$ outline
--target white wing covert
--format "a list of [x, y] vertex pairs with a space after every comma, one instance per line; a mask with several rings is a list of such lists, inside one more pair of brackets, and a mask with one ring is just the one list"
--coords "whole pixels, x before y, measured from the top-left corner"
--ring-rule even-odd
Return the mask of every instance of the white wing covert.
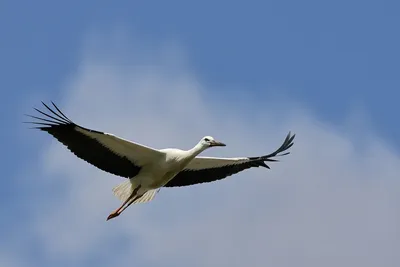
[[48, 118], [26, 115], [40, 121], [28, 122], [38, 125], [37, 129], [47, 132], [68, 148], [73, 154], [91, 164], [104, 171], [127, 178], [131, 178], [137, 175], [144, 164], [162, 157], [164, 154], [158, 150], [129, 141], [110, 134], [86, 128], [76, 124], [63, 114], [59, 108], [52, 102], [56, 112], [43, 102], [42, 103], [52, 114], [48, 114], [35, 108], [35, 110]]

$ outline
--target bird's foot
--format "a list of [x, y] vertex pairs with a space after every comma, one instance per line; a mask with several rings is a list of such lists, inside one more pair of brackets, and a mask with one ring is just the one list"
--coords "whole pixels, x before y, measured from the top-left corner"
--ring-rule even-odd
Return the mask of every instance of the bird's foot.
[[121, 214], [117, 211], [112, 212], [107, 218], [107, 221], [120, 215]]

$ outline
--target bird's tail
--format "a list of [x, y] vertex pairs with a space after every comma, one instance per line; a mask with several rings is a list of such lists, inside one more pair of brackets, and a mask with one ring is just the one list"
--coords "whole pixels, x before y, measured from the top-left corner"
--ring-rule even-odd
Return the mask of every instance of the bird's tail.
[[[119, 184], [112, 189], [113, 192], [116, 197], [122, 201], [125, 201], [132, 193], [135, 188], [130, 179], [126, 179], [128, 180]], [[139, 203], [143, 203], [151, 201], [159, 191], [161, 189], [152, 189], [154, 190], [149, 190], [145, 193], [139, 198], [135, 200], [132, 204]]]

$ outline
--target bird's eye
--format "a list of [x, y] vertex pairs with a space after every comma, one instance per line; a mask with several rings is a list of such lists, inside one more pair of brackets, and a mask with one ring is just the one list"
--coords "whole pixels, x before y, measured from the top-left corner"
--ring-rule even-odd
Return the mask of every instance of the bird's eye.
[[211, 141], [207, 138], [203, 139], [207, 142]]

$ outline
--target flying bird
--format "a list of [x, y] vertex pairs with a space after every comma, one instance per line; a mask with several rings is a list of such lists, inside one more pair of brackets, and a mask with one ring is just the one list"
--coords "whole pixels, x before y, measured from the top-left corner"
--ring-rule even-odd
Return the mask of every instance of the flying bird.
[[117, 217], [133, 203], [144, 203], [152, 200], [162, 187], [179, 187], [211, 182], [219, 180], [253, 167], [260, 167], [271, 168], [265, 163], [278, 161], [275, 157], [290, 154], [286, 152], [293, 144], [294, 135], [289, 132], [281, 146], [274, 152], [264, 156], [229, 158], [205, 157], [197, 156], [203, 151], [212, 147], [224, 147], [224, 143], [217, 141], [212, 136], [204, 136], [192, 149], [184, 150], [174, 148], [156, 149], [121, 138], [111, 134], [90, 129], [80, 126], [72, 121], [52, 102], [53, 108], [42, 102], [48, 113], [35, 108], [34, 109], [45, 117], [26, 115], [36, 120], [27, 122], [35, 124], [34, 128], [47, 132], [68, 148], [74, 154], [81, 159], [108, 173], [127, 178], [127, 180], [119, 184], [112, 189], [115, 196], [121, 200], [122, 204], [108, 216], [107, 220]]

